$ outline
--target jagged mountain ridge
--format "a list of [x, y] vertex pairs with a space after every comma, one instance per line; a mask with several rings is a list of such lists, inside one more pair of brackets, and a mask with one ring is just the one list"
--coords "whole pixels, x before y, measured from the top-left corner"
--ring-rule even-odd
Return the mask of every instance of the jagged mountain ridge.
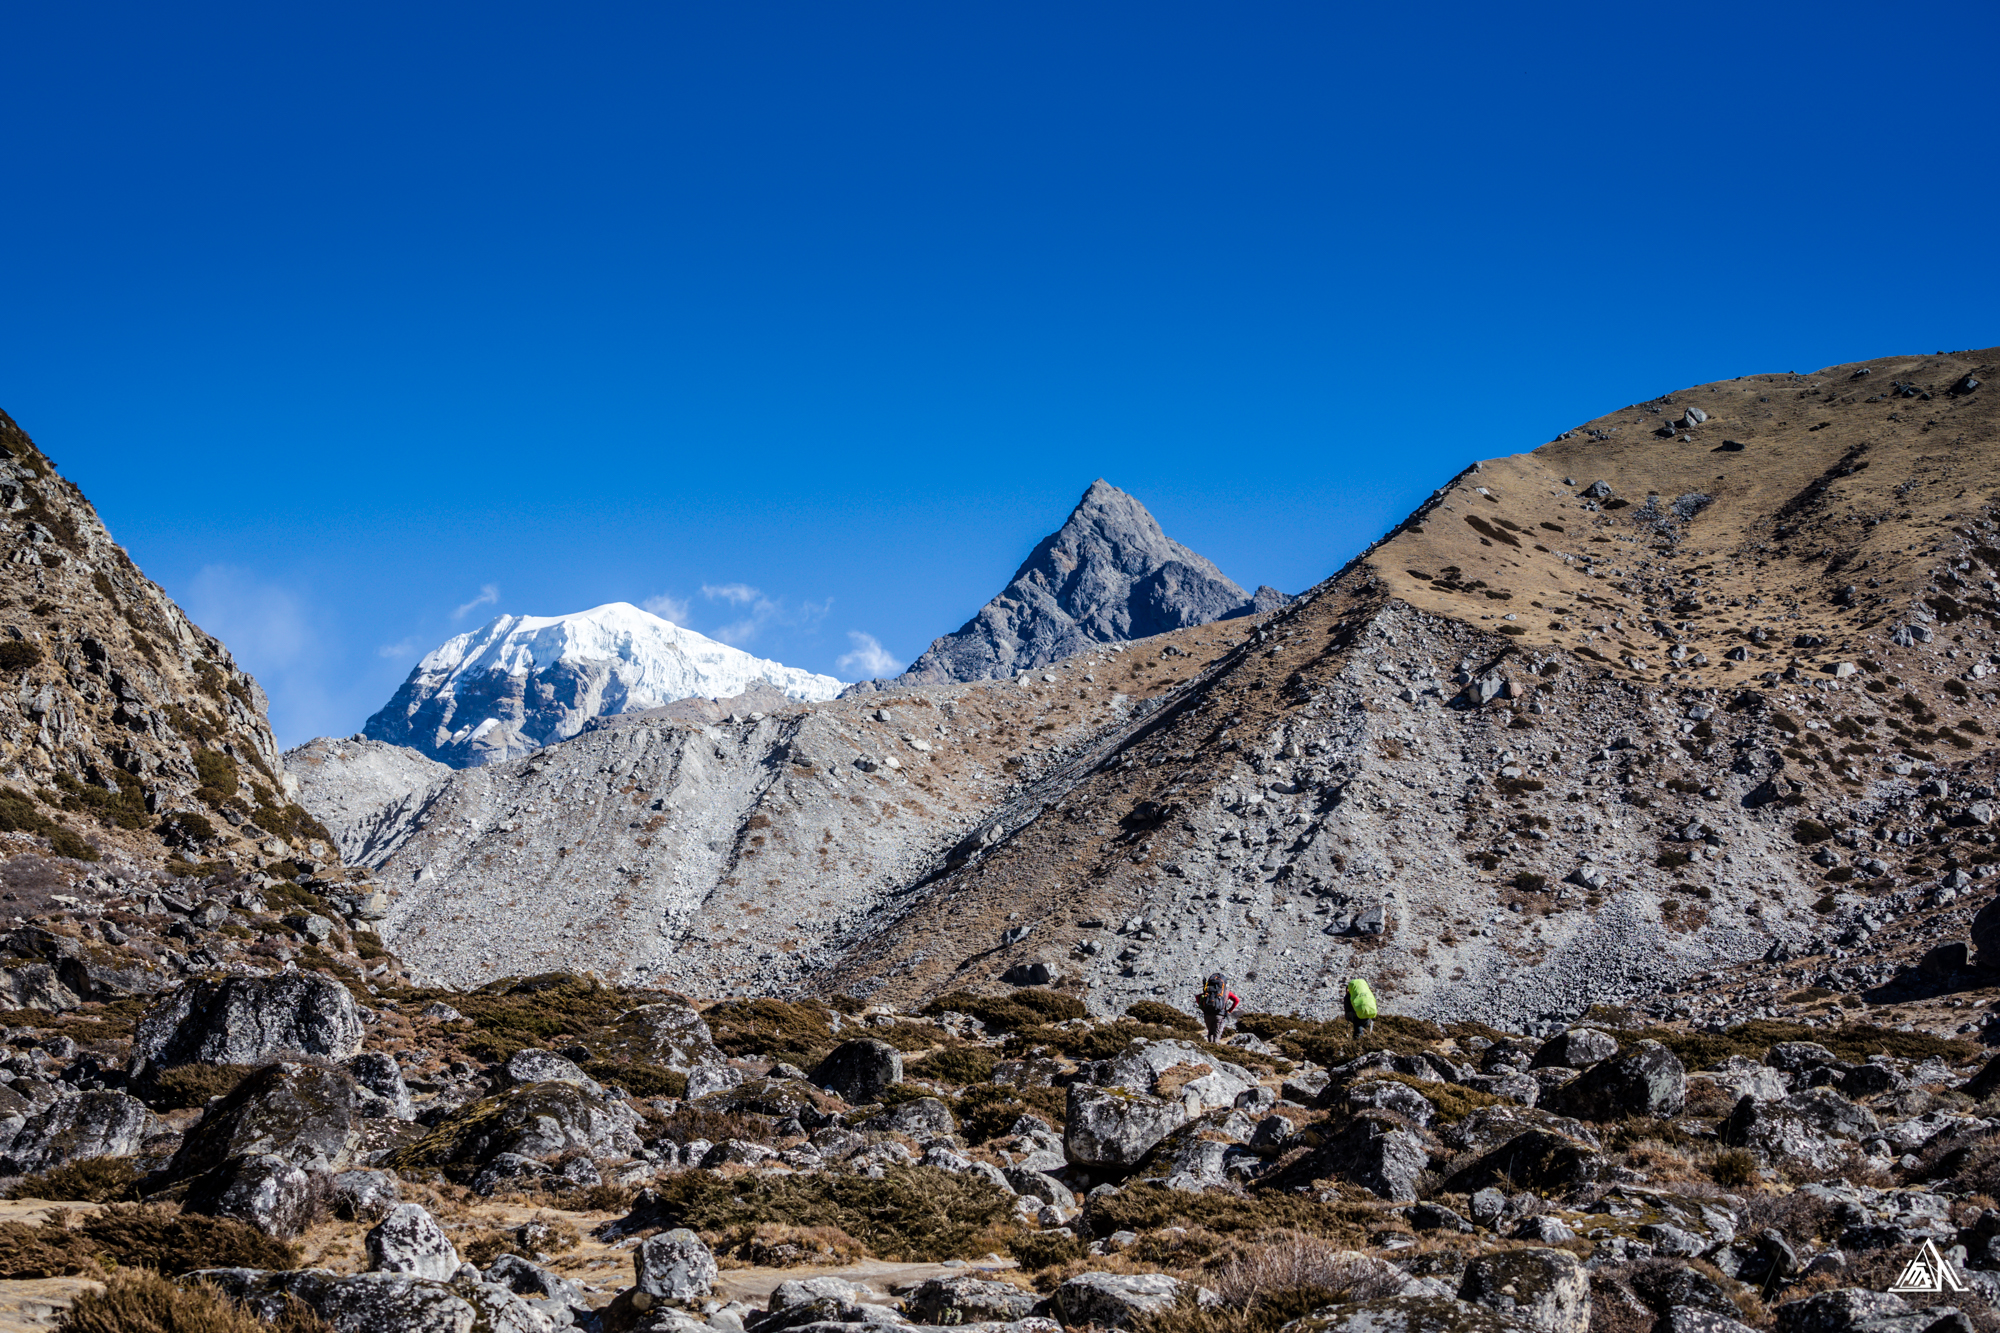
[[[920, 767], [867, 774], [865, 792], [749, 784], [703, 908], [711, 925], [670, 968], [712, 957], [735, 928], [750, 945], [701, 976], [901, 997], [978, 984], [1035, 958], [1076, 979], [1103, 1010], [1177, 990], [1221, 960], [1271, 1007], [1325, 1011], [1345, 968], [1367, 969], [1405, 1011], [1526, 1017], [1585, 1001], [1662, 990], [1699, 969], [1789, 946], [1910, 890], [1903, 871], [1815, 912], [1828, 883], [1794, 828], [1801, 805], [1896, 832], [1928, 764], [1975, 786], [1990, 780], [1917, 743], [1911, 771], [1838, 775], [1792, 711], [1823, 713], [1849, 744], [1903, 743], [1882, 715], [1853, 713], [1857, 679], [1814, 674], [1824, 654], [1852, 654], [1870, 682], [1943, 708], [1947, 691], [1930, 579], [1967, 578], [1900, 549], [1910, 534], [1949, 527], [1942, 483], [1991, 467], [1991, 400], [1945, 389], [1991, 354], [1896, 359], [1809, 376], [1750, 376], [1621, 410], [1537, 451], [1470, 469], [1361, 559], [1269, 622], [1253, 652], [1238, 620], [1071, 659], [1027, 684], [959, 687]], [[827, 834], [828, 799], [862, 798], [879, 828], [901, 791], [926, 812], [850, 864], [873, 887], [859, 896], [834, 883], [821, 910], [796, 912]], [[1779, 673], [1772, 627], [1818, 636], [1803, 686], [1730, 710], [1751, 678]], [[438, 960], [462, 948], [435, 918], [491, 897], [462, 855], [450, 887], [416, 888]], [[1933, 397], [1878, 410], [1845, 377], [1863, 368], [1882, 381], [1923, 382]], [[776, 730], [713, 761], [769, 770], [791, 752]], [[1459, 675], [1516, 685], [1521, 697], [1464, 708]], [[751, 854], [780, 856], [754, 902], [731, 894]], [[384, 864], [415, 879], [431, 854], [412, 839]], [[1028, 941], [994, 950], [1009, 921], [1030, 925]], [[573, 880], [552, 860], [540, 868], [552, 896]], [[1846, 593], [1845, 569], [1865, 569], [1877, 588]], [[913, 688], [891, 698], [939, 708], [945, 697]], [[1867, 838], [1839, 867], [1881, 851]], [[852, 719], [824, 718], [851, 740]]]
[[1212, 562], [1167, 537], [1143, 503], [1100, 478], [1092, 483], [1062, 527], [1038, 544], [1004, 589], [959, 630], [937, 639], [897, 681], [904, 685], [925, 685], [1001, 678], [1098, 647], [1275, 608], [1286, 599], [1273, 589], [1262, 586], [1254, 597], [1225, 576]]
[[837, 679], [757, 658], [625, 603], [614, 603], [555, 618], [500, 615], [478, 629], [452, 638], [422, 659], [389, 702], [364, 724], [364, 736], [412, 749], [456, 768], [513, 759], [576, 735], [590, 718], [644, 710], [689, 697], [735, 695], [759, 681], [793, 699], [829, 699], [844, 687]]
[[0, 412], [0, 537], [8, 548], [0, 569], [0, 767], [19, 797], [3, 813], [6, 828], [47, 837], [62, 854], [91, 856], [114, 845], [126, 855], [157, 861], [167, 850], [201, 860], [331, 856], [328, 834], [291, 800], [298, 788], [284, 768], [269, 726], [265, 694], [218, 640], [204, 632], [113, 541], [91, 504], [13, 420]]

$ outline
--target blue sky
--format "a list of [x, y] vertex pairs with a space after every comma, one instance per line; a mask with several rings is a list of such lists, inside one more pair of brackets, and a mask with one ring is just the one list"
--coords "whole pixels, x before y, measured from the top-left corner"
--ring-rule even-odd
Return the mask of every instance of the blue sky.
[[1978, 5], [1377, 6], [1016, 3], [1003, 4], [12, 5], [3, 20], [9, 73], [0, 149], [0, 401], [87, 492], [130, 553], [263, 681], [281, 741], [357, 730], [426, 649], [498, 611], [545, 614], [648, 600], [764, 656], [853, 678], [856, 634], [905, 663], [984, 602], [1097, 475], [1141, 496], [1167, 529], [1243, 583], [1297, 591], [1327, 574], [1469, 460], [1529, 449], [1577, 421], [1672, 388], [1733, 375], [2000, 342], [1991, 240], [2000, 180], [1986, 146], [2000, 8]]

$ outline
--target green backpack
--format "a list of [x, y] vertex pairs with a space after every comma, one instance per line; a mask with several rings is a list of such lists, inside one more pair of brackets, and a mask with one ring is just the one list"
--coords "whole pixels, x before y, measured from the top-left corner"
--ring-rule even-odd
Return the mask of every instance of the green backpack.
[[1373, 1020], [1377, 1017], [1378, 1009], [1376, 1000], [1366, 981], [1355, 977], [1348, 983], [1347, 992], [1348, 1002], [1355, 1017], [1365, 1021]]

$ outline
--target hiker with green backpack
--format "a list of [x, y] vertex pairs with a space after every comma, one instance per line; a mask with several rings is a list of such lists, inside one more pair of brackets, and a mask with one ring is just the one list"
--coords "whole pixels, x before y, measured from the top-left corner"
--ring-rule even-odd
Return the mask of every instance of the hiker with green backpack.
[[1370, 1028], [1378, 1012], [1377, 1002], [1366, 981], [1358, 977], [1348, 980], [1345, 995], [1345, 1010], [1348, 1021], [1353, 1025], [1354, 1037], [1357, 1043]]

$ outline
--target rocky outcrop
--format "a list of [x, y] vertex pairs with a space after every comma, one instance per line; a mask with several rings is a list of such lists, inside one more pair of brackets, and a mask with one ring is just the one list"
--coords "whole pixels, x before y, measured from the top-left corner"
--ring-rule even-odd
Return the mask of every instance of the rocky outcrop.
[[901, 1054], [893, 1045], [876, 1039], [862, 1038], [842, 1043], [831, 1052], [812, 1074], [813, 1084], [833, 1092], [853, 1105], [879, 1101], [889, 1088], [903, 1081], [903, 1063]]
[[447, 1281], [456, 1272], [461, 1262], [457, 1250], [442, 1228], [427, 1210], [414, 1203], [403, 1203], [394, 1207], [365, 1237], [370, 1271], [406, 1273], [436, 1281]]
[[453, 768], [409, 747], [356, 735], [341, 739], [321, 737], [283, 753], [284, 768], [298, 781], [300, 803], [333, 832], [342, 862], [373, 865], [390, 851], [406, 817], [421, 805], [428, 790], [449, 776]]
[[89, 1091], [61, 1097], [25, 1121], [0, 1159], [0, 1173], [16, 1175], [41, 1172], [91, 1158], [132, 1156], [159, 1126], [153, 1114], [137, 1099], [116, 1091]]
[[362, 1041], [362, 1023], [350, 992], [329, 976], [318, 973], [292, 973], [261, 977], [238, 977], [190, 983], [161, 998], [142, 1017], [133, 1040], [131, 1075], [141, 1086], [169, 1067], [190, 1063], [251, 1065], [286, 1053], [344, 1059], [359, 1052]]
[[992, 679], [1034, 669], [1089, 649], [1275, 608], [1287, 599], [1265, 587], [1254, 600], [1208, 560], [1167, 537], [1140, 501], [1100, 479], [1091, 484], [1062, 528], [1040, 542], [1003, 591], [959, 630], [937, 640], [899, 679], [898, 684], [937, 684]]

